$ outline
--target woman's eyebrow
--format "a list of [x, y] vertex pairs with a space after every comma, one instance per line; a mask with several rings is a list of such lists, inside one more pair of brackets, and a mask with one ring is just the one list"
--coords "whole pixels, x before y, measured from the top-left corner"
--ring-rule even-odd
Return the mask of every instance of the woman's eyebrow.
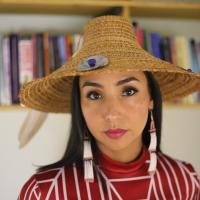
[[127, 83], [131, 81], [138, 81], [140, 80], [133, 76], [131, 77], [129, 77], [125, 79], [118, 81], [116, 85], [118, 86], [119, 85], [123, 85], [121, 84]]
[[85, 81], [82, 87], [82, 88], [88, 86], [90, 86], [102, 88], [104, 87], [100, 84], [99, 83], [86, 81], [86, 83]]
[[[117, 86], [133, 81], [139, 81], [139, 79], [136, 79], [138, 78], [131, 76], [133, 77], [130, 77], [120, 80], [116, 83], [116, 87]], [[86, 86], [91, 86], [101, 88], [102, 88], [104, 87], [100, 84], [95, 82], [87, 81], [86, 82], [85, 81], [82, 87], [82, 88]]]

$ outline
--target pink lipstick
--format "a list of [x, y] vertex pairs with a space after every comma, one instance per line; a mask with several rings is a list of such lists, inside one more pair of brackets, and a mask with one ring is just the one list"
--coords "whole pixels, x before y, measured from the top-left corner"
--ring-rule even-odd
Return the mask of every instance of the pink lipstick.
[[117, 128], [119, 129], [110, 129], [106, 131], [105, 130], [105, 134], [109, 137], [113, 139], [117, 139], [121, 137], [125, 134], [127, 130], [121, 129]]

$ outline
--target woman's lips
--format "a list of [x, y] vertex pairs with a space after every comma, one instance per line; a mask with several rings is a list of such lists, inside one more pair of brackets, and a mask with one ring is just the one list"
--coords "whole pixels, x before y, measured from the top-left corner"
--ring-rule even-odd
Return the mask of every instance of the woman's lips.
[[110, 129], [106, 131], [105, 130], [105, 134], [109, 137], [113, 139], [117, 139], [125, 134], [127, 130], [121, 129]]

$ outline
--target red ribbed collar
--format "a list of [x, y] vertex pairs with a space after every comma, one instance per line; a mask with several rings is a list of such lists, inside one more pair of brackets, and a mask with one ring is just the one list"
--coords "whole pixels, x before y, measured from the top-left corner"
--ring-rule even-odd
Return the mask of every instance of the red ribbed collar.
[[149, 159], [149, 153], [147, 148], [145, 147], [143, 147], [141, 154], [138, 159], [128, 163], [124, 163], [114, 160], [113, 160], [102, 152], [99, 152], [99, 167], [107, 174], [109, 178], [124, 178], [131, 177], [137, 175], [143, 175], [147, 174], [148, 166], [147, 162], [145, 161]]

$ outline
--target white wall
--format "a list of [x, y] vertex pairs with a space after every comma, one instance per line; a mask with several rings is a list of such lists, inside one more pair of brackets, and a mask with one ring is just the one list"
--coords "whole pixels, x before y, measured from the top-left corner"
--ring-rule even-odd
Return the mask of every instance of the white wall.
[[141, 26], [150, 31], [155, 31], [162, 34], [167, 35], [182, 35], [190, 37], [191, 36], [198, 37], [196, 38], [200, 39], [200, 21], [198, 20], [180, 19], [181, 20], [173, 19], [168, 19], [150, 18], [137, 18], [135, 17], [131, 19], [138, 21]]
[[0, 141], [0, 156], [1, 160], [0, 169], [0, 199], [4, 200], [12, 200], [17, 199], [17, 195], [22, 185], [28, 178], [33, 172], [37, 168], [33, 165], [40, 165], [50, 163], [60, 158], [66, 146], [69, 126], [70, 116], [62, 114], [49, 115], [47, 120], [41, 128], [37, 135], [32, 140], [30, 144], [21, 150], [19, 149], [18, 136], [19, 129], [28, 111], [0, 111], [1, 140]]
[[163, 116], [163, 131], [161, 147], [164, 153], [166, 153], [178, 159], [190, 162], [192, 163], [199, 175], [200, 175], [200, 125], [199, 121], [200, 117], [200, 106], [198, 109], [194, 108], [191, 109], [185, 108], [180, 109], [176, 108], [168, 108], [164, 109]]
[[5, 32], [12, 32], [10, 31], [17, 32], [31, 32], [29, 31], [37, 32], [42, 31], [42, 32], [46, 31], [65, 32], [74, 33], [82, 31], [82, 27], [87, 21], [90, 17], [82, 16], [75, 16], [55, 15], [25, 15], [15, 14], [11, 15], [7, 14], [0, 14], [0, 33]]
[[[0, 156], [1, 160], [0, 171], [0, 199], [7, 200], [12, 200], [16, 198], [20, 188], [23, 184], [33, 172], [35, 168], [32, 164], [46, 164], [58, 160], [62, 155], [67, 143], [67, 133], [69, 129], [70, 116], [62, 114], [50, 114], [47, 120], [28, 146], [21, 150], [18, 147], [17, 135], [20, 127], [26, 115], [27, 111], [4, 111], [0, 110], [0, 133], [1, 137], [0, 142]], [[163, 128], [162, 149], [167, 153], [179, 159], [187, 160], [193, 164], [200, 175], [200, 150], [199, 146], [200, 136], [200, 125], [199, 121], [200, 115], [200, 108], [186, 108], [182, 109], [178, 108], [168, 108], [164, 110], [163, 117]], [[0, 15], [0, 32], [14, 31], [18, 31], [22, 30], [27, 31], [36, 31], [57, 30], [72, 32], [80, 32], [82, 25], [89, 19], [86, 17], [49, 16], [34, 16], [30, 15], [26, 16], [15, 15], [11, 16], [7, 15]], [[196, 21], [186, 21], [176, 20], [172, 21], [155, 19], [147, 20], [140, 19], [139, 21], [142, 25], [150, 30], [159, 30], [164, 33], [169, 33], [199, 36], [200, 39], [200, 22]]]

